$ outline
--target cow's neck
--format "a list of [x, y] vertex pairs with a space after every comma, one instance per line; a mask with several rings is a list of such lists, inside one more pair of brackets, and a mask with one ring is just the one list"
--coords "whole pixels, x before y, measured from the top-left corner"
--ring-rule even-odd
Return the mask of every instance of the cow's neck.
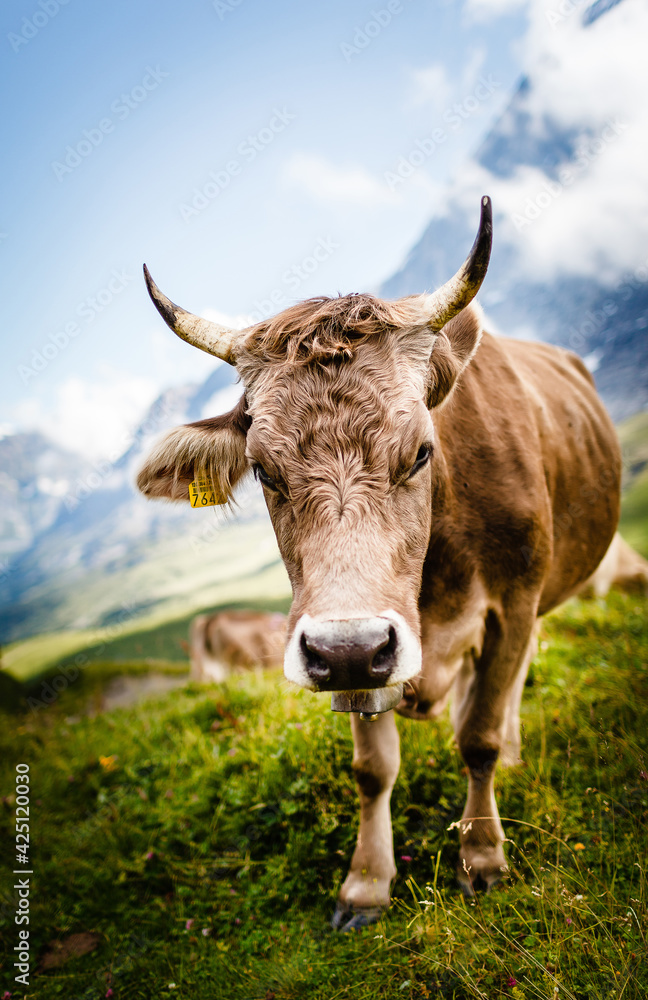
[[444, 454], [443, 443], [437, 438], [433, 457], [431, 498], [432, 518], [430, 540], [423, 568], [419, 605], [420, 611], [444, 621], [458, 613], [466, 600], [475, 571], [475, 566], [467, 542], [461, 508], [454, 483]]

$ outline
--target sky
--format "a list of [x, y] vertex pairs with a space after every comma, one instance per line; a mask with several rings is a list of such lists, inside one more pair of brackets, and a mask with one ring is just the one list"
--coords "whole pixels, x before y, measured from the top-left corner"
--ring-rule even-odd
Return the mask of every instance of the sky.
[[[1, 77], [6, 150], [1, 163], [0, 250], [4, 282], [3, 367], [0, 424], [5, 432], [36, 428], [68, 447], [96, 457], [109, 453], [164, 386], [205, 379], [216, 362], [172, 337], [149, 303], [140, 272], [144, 261], [166, 294], [193, 312], [242, 324], [311, 295], [372, 290], [399, 267], [444, 197], [445, 190], [505, 106], [519, 78], [531, 16], [526, 0], [332, 0], [310, 3], [252, 0], [111, 0], [7, 0], [0, 14]], [[395, 179], [401, 160], [418, 149], [423, 164], [403, 183]]]
[[524, 71], [530, 85], [523, 107], [528, 119], [526, 132], [537, 139], [559, 132], [572, 136], [576, 152], [571, 162], [554, 171], [539, 162], [520, 164], [512, 175], [497, 176], [469, 155], [445, 191], [446, 200], [461, 204], [471, 214], [476, 200], [485, 189], [494, 198], [496, 239], [515, 245], [517, 278], [549, 282], [565, 274], [592, 278], [611, 288], [625, 278], [648, 281], [648, 185], [645, 180], [648, 157], [648, 62], [646, 58], [648, 7], [644, 0], [609, 0], [604, 14], [589, 23], [583, 17], [590, 0], [533, 0], [526, 8], [529, 24], [522, 44]]

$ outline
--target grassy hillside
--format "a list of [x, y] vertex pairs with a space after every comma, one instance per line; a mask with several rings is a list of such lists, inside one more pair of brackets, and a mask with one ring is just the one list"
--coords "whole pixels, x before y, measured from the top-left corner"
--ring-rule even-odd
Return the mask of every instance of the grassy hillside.
[[7, 646], [3, 651], [2, 664], [4, 671], [20, 682], [29, 682], [38, 677], [56, 670], [61, 663], [78, 662], [79, 654], [84, 665], [97, 659], [124, 660], [135, 658], [178, 661], [187, 659], [181, 643], [187, 639], [190, 620], [199, 612], [216, 607], [255, 607], [271, 610], [286, 610], [290, 602], [288, 581], [282, 563], [275, 561], [267, 566], [238, 578], [228, 579], [190, 595], [181, 595], [153, 613], [142, 617], [131, 613], [128, 606], [114, 616], [112, 621], [100, 628], [49, 633]]
[[624, 460], [624, 492], [620, 528], [625, 538], [635, 549], [648, 559], [648, 412], [644, 411], [624, 422], [618, 429]]
[[3, 857], [13, 864], [15, 764], [26, 761], [31, 768], [32, 965], [48, 966], [25, 992], [13, 983], [14, 898], [6, 892], [0, 903], [3, 958], [0, 985], [12, 998], [234, 1000], [425, 998], [644, 1000], [648, 993], [646, 884], [648, 801], [648, 601], [613, 595], [607, 603], [574, 601], [547, 619], [523, 705], [523, 766], [499, 774], [497, 785], [511, 871], [502, 888], [474, 902], [464, 902], [455, 885], [456, 834], [448, 829], [461, 813], [466, 783], [447, 717], [431, 725], [399, 720], [404, 760], [392, 803], [398, 875], [391, 912], [375, 927], [345, 937], [329, 932], [327, 922], [352, 852], [357, 822], [348, 720], [328, 711], [328, 698], [290, 689], [279, 673], [242, 676], [217, 689], [189, 688], [143, 706], [88, 716], [92, 683], [101, 685], [114, 665], [94, 666], [46, 709], [6, 718], [0, 728]]
[[[226, 601], [228, 587], [256, 577], [271, 567], [276, 568], [284, 594], [290, 590], [267, 513], [249, 520], [233, 520], [231, 515], [214, 508], [198, 511], [184, 510], [183, 531], [153, 542], [146, 534], [131, 540], [125, 551], [123, 542], [111, 546], [109, 539], [90, 541], [103, 554], [93, 562], [80, 556], [82, 538], [63, 557], [55, 537], [33, 559], [49, 568], [42, 580], [34, 567], [27, 571], [27, 578], [36, 580], [21, 596], [20, 606], [8, 608], [5, 616], [8, 624], [3, 634], [20, 639], [39, 633], [102, 627], [126, 616], [130, 620], [148, 615], [163, 621], [191, 610]], [[13, 618], [20, 619], [20, 625], [9, 623]], [[120, 553], [108, 559], [115, 547]]]

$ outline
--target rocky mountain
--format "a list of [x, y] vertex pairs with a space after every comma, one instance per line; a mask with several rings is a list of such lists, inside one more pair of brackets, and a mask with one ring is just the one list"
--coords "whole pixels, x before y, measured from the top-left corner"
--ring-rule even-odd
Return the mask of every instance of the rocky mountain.
[[494, 205], [494, 242], [491, 266], [480, 297], [492, 328], [509, 335], [547, 340], [570, 348], [583, 355], [614, 418], [618, 421], [648, 406], [648, 187], [643, 166], [648, 148], [648, 113], [638, 95], [648, 87], [648, 67], [637, 39], [648, 34], [648, 8], [634, 0], [598, 0], [590, 5], [537, 3], [532, 10], [537, 22], [530, 30], [527, 57], [529, 67], [506, 109], [472, 158], [446, 191], [442, 203], [400, 270], [382, 286], [382, 294], [392, 298], [441, 285], [456, 270], [471, 244], [476, 228], [480, 194], [491, 194]]
[[55, 522], [63, 506], [63, 498], [76, 478], [83, 475], [86, 464], [79, 456], [66, 451], [37, 433], [21, 433], [4, 436], [0, 441], [0, 574], [6, 569], [12, 557], [29, 548], [37, 537]]

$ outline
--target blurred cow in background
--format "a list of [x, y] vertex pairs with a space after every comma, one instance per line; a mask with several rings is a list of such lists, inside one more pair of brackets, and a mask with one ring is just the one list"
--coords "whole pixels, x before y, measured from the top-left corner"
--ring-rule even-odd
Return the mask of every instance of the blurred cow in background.
[[602, 598], [614, 587], [629, 593], [639, 593], [648, 594], [648, 562], [629, 545], [617, 531], [606, 554], [593, 574], [583, 585], [580, 596]]
[[191, 623], [189, 649], [191, 666], [190, 679], [202, 683], [218, 683], [223, 681], [235, 670], [248, 670], [257, 667], [280, 667], [283, 662], [286, 628], [286, 618], [284, 614], [259, 612], [251, 610], [232, 610], [196, 616]]

